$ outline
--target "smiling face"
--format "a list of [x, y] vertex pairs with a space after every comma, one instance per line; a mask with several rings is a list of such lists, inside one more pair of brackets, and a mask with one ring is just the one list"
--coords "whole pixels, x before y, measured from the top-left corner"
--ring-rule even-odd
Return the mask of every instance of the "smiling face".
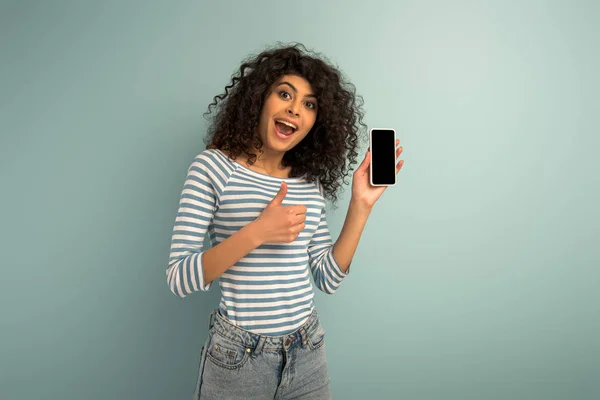
[[317, 100], [310, 84], [306, 79], [296, 75], [284, 75], [270, 88], [264, 102], [257, 130], [263, 143], [263, 151], [270, 156], [281, 155], [295, 146], [305, 137], [312, 128], [316, 120], [317, 114]]

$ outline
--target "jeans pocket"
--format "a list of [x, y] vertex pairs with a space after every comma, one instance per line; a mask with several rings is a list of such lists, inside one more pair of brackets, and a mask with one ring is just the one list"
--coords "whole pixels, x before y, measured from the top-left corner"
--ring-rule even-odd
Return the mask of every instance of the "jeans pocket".
[[250, 350], [241, 344], [225, 338], [217, 333], [213, 333], [207, 349], [206, 355], [209, 360], [218, 366], [228, 369], [239, 369], [245, 364], [249, 357]]
[[308, 333], [308, 342], [309, 346], [313, 351], [319, 348], [324, 345], [325, 339], [325, 334], [327, 334], [319, 322], [316, 327], [312, 329]]
[[207, 338], [201, 349], [200, 356], [197, 381], [196, 380], [196, 385], [194, 393], [194, 399], [198, 399], [200, 394], [200, 392], [202, 385], [203, 373], [205, 365], [206, 359], [206, 347], [208, 343], [209, 338]]

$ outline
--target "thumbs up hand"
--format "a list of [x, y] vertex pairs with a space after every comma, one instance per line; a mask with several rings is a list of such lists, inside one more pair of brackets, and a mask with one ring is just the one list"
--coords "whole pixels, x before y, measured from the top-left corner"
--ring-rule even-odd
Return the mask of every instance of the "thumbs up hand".
[[256, 226], [259, 233], [261, 243], [289, 243], [294, 241], [305, 227], [306, 213], [307, 209], [305, 205], [285, 206], [281, 205], [287, 193], [287, 182], [282, 182], [280, 190], [263, 211], [259, 217], [253, 222]]

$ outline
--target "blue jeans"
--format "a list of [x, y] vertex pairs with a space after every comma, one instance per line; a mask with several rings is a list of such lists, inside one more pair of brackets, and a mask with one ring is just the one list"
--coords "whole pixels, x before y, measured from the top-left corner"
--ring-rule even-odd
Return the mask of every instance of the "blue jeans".
[[210, 400], [215, 399], [219, 400], [238, 399], [242, 400], [267, 399], [293, 399], [316, 400], [331, 399], [330, 385], [325, 354], [325, 332], [320, 323], [316, 311], [312, 313], [306, 323], [297, 330], [287, 335], [274, 337], [255, 334], [233, 325], [216, 310], [210, 317], [208, 337], [202, 351], [194, 399]]

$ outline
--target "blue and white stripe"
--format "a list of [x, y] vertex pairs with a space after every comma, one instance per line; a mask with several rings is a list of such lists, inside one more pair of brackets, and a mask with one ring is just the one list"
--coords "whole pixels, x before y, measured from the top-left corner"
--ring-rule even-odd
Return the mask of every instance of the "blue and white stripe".
[[333, 256], [333, 244], [326, 221], [326, 212], [322, 186], [317, 182], [309, 182], [302, 178], [278, 178], [259, 173], [231, 160], [221, 150], [209, 149], [198, 154], [189, 168], [181, 196], [172, 237], [167, 279], [171, 291], [181, 298], [194, 292], [209, 290], [212, 284], [205, 283], [202, 264], [203, 240], [207, 234], [213, 247], [225, 240], [244, 226], [256, 219], [279, 190], [282, 179], [288, 183], [288, 192], [283, 202], [284, 206], [302, 204], [307, 207], [305, 228], [293, 243], [265, 243], [246, 255], [218, 278], [221, 293], [220, 310], [233, 324], [258, 334], [277, 336], [292, 332], [304, 323], [314, 308], [311, 274], [316, 286], [325, 293], [333, 294], [345, 276]]

